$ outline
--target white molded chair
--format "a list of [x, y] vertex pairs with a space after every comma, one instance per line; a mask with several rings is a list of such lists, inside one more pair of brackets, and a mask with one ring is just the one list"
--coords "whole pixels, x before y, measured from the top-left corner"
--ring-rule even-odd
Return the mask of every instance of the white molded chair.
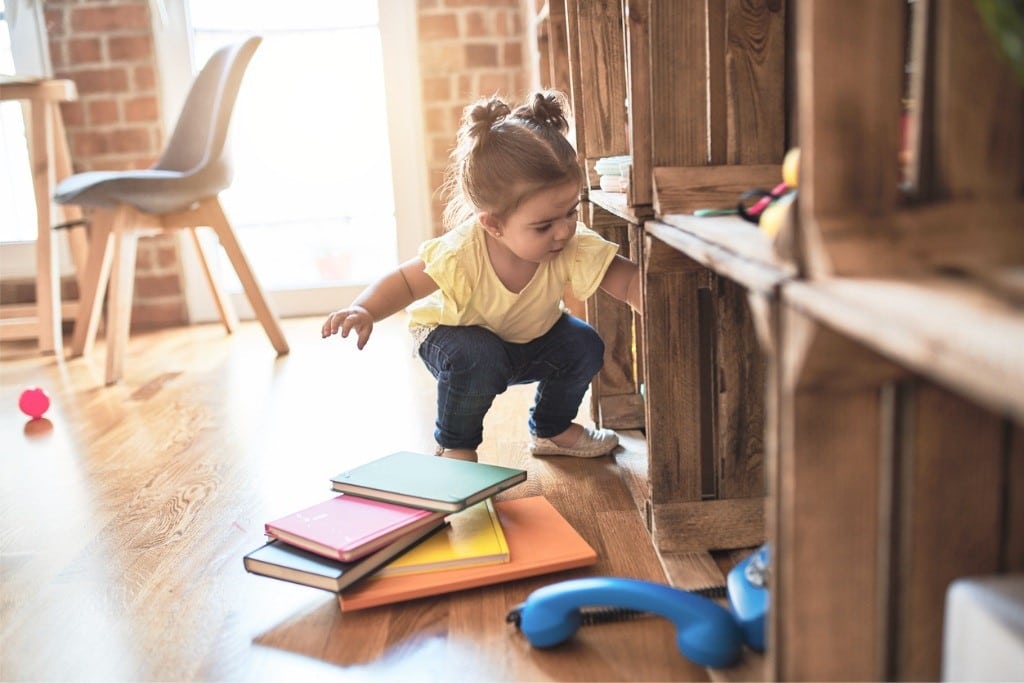
[[116, 383], [123, 375], [123, 359], [129, 334], [137, 242], [138, 236], [183, 229], [190, 232], [223, 323], [230, 334], [235, 328], [238, 320], [229, 299], [217, 282], [196, 231], [200, 227], [212, 228], [229, 258], [258, 319], [279, 355], [288, 353], [289, 346], [217, 197], [219, 192], [231, 185], [232, 170], [226, 144], [229, 123], [242, 78], [261, 37], [252, 37], [238, 44], [226, 46], [212, 55], [192, 85], [173, 132], [158, 163], [145, 170], [84, 172], [65, 179], [55, 189], [55, 202], [64, 205], [77, 205], [91, 208], [88, 263], [80, 280], [80, 308], [76, 319], [71, 350], [72, 357], [89, 353], [95, 340], [104, 293], [108, 286], [106, 384]]

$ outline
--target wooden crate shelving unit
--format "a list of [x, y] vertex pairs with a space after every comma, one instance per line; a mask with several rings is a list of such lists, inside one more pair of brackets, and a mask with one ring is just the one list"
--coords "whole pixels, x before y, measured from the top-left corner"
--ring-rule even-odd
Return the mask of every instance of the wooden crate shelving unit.
[[[938, 680], [945, 590], [956, 577], [1024, 570], [1024, 142], [1024, 92], [986, 34], [972, 0], [832, 2], [673, 2], [669, 0], [561, 0], [582, 164], [607, 155], [632, 154], [631, 192], [616, 196], [590, 191], [593, 224], [628, 238], [645, 280], [639, 348], [649, 457], [646, 499], [654, 542], [670, 567], [683, 549], [734, 547], [767, 538], [773, 548], [772, 606], [764, 675], [771, 680]], [[800, 191], [785, 259], [760, 230], [734, 219], [695, 219], [694, 208], [730, 204], [745, 188], [772, 187], [786, 146], [801, 147]], [[911, 125], [908, 145], [901, 130], [908, 100]]]
[[[746, 303], [751, 291], [766, 299], [758, 310], [769, 308], [790, 269], [773, 258], [766, 242], [761, 244], [757, 265], [716, 268], [724, 252], [711, 244], [688, 251], [677, 243], [703, 244], [701, 237], [686, 241], [686, 233], [653, 217], [672, 216], [704, 206], [731, 206], [745, 189], [777, 185], [785, 148], [785, 7], [783, 3], [669, 2], [665, 0], [548, 0], [548, 17], [564, 16], [568, 61], [580, 159], [595, 186], [594, 161], [606, 156], [630, 155], [632, 161], [629, 191], [623, 195], [590, 189], [587, 225], [629, 248], [644, 273], [644, 314], [636, 319], [627, 308], [598, 295], [588, 305], [588, 318], [613, 345], [592, 390], [594, 417], [604, 427], [645, 429], [648, 451], [648, 486], [642, 501], [657, 548], [665, 554], [753, 546], [764, 541], [764, 384], [768, 362], [759, 350], [753, 317]], [[756, 227], [730, 224], [744, 235], [757, 235]], [[614, 342], [631, 336], [631, 349]]]
[[[774, 395], [778, 434], [768, 525], [775, 555], [769, 672], [777, 679], [939, 680], [944, 597], [950, 581], [962, 576], [1024, 570], [1024, 318], [1020, 295], [1005, 286], [1024, 264], [1024, 91], [993, 47], [971, 0], [897, 3], [799, 3], [796, 16], [797, 96], [802, 158], [797, 237], [803, 278], [783, 284], [775, 358], [779, 379]], [[901, 177], [901, 122], [909, 53], [914, 137], [909, 165]]]

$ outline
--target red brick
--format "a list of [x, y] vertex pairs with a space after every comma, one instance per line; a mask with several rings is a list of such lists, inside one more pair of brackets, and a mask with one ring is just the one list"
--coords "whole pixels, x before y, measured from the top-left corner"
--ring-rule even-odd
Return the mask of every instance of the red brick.
[[460, 74], [458, 82], [457, 98], [462, 102], [463, 106], [469, 104], [469, 100], [477, 98], [477, 90], [475, 84], [475, 79], [469, 74]]
[[445, 132], [449, 130], [448, 117], [447, 109], [443, 107], [433, 106], [425, 102], [425, 113], [424, 117], [425, 129], [428, 133], [439, 132]]
[[510, 15], [517, 14], [504, 11], [497, 11], [495, 14], [495, 35], [506, 36], [515, 34], [514, 18]]
[[497, 46], [491, 44], [472, 43], [464, 45], [465, 55], [465, 64], [469, 67], [490, 67], [499, 65], [498, 56], [498, 50]]
[[116, 31], [120, 32], [143, 31], [150, 31], [150, 16], [147, 6], [143, 3], [136, 4], [118, 4], [106, 6], [92, 6], [76, 7], [72, 9], [70, 25], [72, 33], [96, 33]]
[[521, 42], [508, 42], [504, 44], [503, 54], [503, 58], [502, 62], [504, 66], [515, 67], [522, 67], [524, 64], [522, 46]]
[[56, 38], [66, 35], [67, 19], [67, 13], [64, 9], [48, 7], [44, 9], [44, 19], [47, 36], [52, 41]]
[[499, 72], [500, 73], [486, 73], [479, 76], [477, 88], [480, 93], [488, 96], [497, 93], [506, 98], [508, 97], [510, 81], [508, 74]]
[[100, 39], [95, 38], [72, 38], [66, 41], [66, 45], [68, 53], [68, 63], [77, 66], [100, 63], [102, 60], [102, 51]]
[[145, 35], [138, 36], [112, 36], [108, 38], [108, 50], [110, 59], [120, 61], [141, 61], [153, 58], [153, 42], [151, 36]]
[[438, 136], [431, 136], [430, 149], [430, 158], [436, 160], [445, 160], [449, 158], [450, 153], [454, 146], [453, 136]]
[[451, 81], [449, 77], [445, 76], [432, 76], [423, 79], [422, 87], [424, 101], [445, 101], [451, 98]]
[[89, 126], [104, 125], [114, 123], [120, 121], [120, 109], [117, 100], [113, 99], [100, 99], [86, 102], [87, 120]]
[[418, 24], [418, 34], [421, 40], [428, 41], [442, 39], [448, 39], [457, 38], [459, 35], [457, 16], [453, 13], [445, 13], [443, 14], [427, 14], [420, 17]]
[[77, 159], [87, 159], [105, 153], [107, 149], [107, 140], [105, 135], [99, 131], [88, 131], [74, 132], [70, 137], [69, 143], [72, 158]]
[[72, 102], [61, 103], [60, 107], [61, 113], [61, 117], [66, 129], [84, 124], [84, 105], [80, 100]]
[[160, 275], [148, 274], [144, 275], [140, 272], [136, 278], [136, 292], [139, 299], [143, 298], [162, 297], [172, 295], [176, 295], [181, 293], [180, 282], [177, 273]]
[[446, 74], [464, 67], [465, 62], [464, 53], [460, 44], [455, 42], [447, 43], [429, 43], [421, 44], [419, 48], [420, 66], [422, 75], [431, 75], [441, 73]]
[[147, 153], [151, 152], [151, 137], [149, 132], [146, 128], [134, 127], [112, 132], [109, 136], [108, 148], [111, 152], [118, 153]]
[[106, 69], [88, 69], [74, 73], [73, 78], [77, 86], [80, 96], [101, 93], [111, 93], [124, 92], [128, 90], [128, 75], [124, 68], [115, 67]]
[[66, 70], [71, 63], [68, 56], [68, 49], [65, 41], [59, 40], [49, 41], [49, 48], [51, 63], [56, 75], [65, 70]]
[[187, 323], [187, 311], [183, 298], [180, 294], [164, 297], [158, 300], [136, 300], [133, 305], [131, 324], [132, 330], [152, 329], [162, 327], [175, 326]]
[[125, 120], [129, 122], [155, 122], [159, 121], [159, 109], [157, 97], [152, 96], [145, 96], [125, 100], [124, 104]]
[[137, 260], [137, 269], [151, 271], [177, 271], [178, 256], [179, 252], [177, 239], [175, 233], [168, 233], [140, 239]]
[[149, 91], [155, 89], [157, 80], [154, 65], [140, 65], [131, 70], [132, 76], [133, 90], [138, 91]]
[[514, 80], [515, 84], [514, 91], [520, 94], [519, 99], [523, 99], [532, 87], [532, 80], [529, 74], [524, 71], [519, 71], [514, 74]]
[[464, 35], [467, 37], [483, 37], [490, 33], [488, 17], [483, 11], [473, 10], [466, 13], [464, 17]]

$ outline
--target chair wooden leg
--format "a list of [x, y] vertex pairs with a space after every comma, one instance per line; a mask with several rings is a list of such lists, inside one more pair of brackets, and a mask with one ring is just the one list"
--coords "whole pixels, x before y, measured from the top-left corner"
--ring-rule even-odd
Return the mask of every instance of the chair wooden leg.
[[112, 259], [111, 236], [113, 228], [125, 220], [125, 213], [122, 208], [116, 209], [97, 209], [93, 217], [86, 266], [79, 274], [79, 305], [74, 328], [70, 356], [75, 357], [90, 353], [94, 343], [110, 272]]
[[233, 333], [237, 327], [238, 323], [237, 315], [228, 295], [220, 284], [213, 271], [202, 244], [198, 232], [198, 228], [187, 228], [187, 232], [190, 234], [206, 279], [221, 319], [228, 333]]
[[67, 238], [75, 271], [76, 278], [81, 288], [81, 278], [87, 266], [88, 258], [88, 239], [87, 232], [84, 226], [79, 225], [66, 229]]
[[54, 156], [53, 111], [57, 104], [50, 102], [36, 102], [31, 108], [30, 131], [30, 155], [34, 172], [33, 183], [35, 192], [37, 220], [36, 259], [36, 299], [38, 342], [41, 353], [54, 353], [59, 356], [63, 356], [63, 342], [61, 332], [61, 310], [59, 265], [52, 227], [53, 202], [50, 193], [55, 184], [55, 168], [50, 161]]
[[113, 264], [109, 285], [106, 363], [106, 385], [113, 384], [120, 380], [123, 374], [124, 359], [129, 335], [135, 272], [138, 236], [132, 229], [122, 226], [113, 232]]
[[258, 282], [230, 224], [218, 200], [214, 198], [207, 201], [211, 227], [216, 233], [221, 244], [224, 248], [237, 274], [249, 301], [258, 319], [279, 355], [288, 354], [289, 346], [276, 316], [271, 309], [264, 293]]

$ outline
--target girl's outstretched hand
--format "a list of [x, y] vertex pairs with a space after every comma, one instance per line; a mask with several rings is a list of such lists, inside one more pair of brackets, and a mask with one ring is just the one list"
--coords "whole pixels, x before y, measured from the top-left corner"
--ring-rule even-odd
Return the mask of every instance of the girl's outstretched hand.
[[371, 315], [363, 306], [354, 305], [331, 313], [327, 318], [322, 327], [322, 337], [326, 338], [339, 332], [343, 338], [347, 338], [351, 330], [357, 333], [357, 348], [361, 350], [365, 346], [373, 328], [373, 319]]

